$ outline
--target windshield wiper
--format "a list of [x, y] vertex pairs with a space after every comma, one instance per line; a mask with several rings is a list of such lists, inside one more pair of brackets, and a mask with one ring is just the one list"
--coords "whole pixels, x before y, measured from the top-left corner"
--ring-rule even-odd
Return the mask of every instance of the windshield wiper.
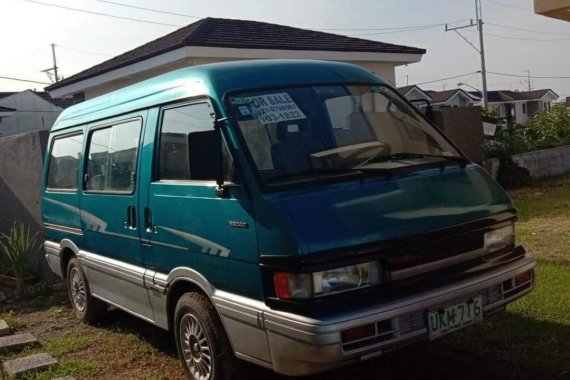
[[[354, 167], [354, 169], [364, 171], [382, 171], [402, 169], [406, 167], [428, 166], [432, 166], [436, 164], [441, 164], [446, 161], [460, 163], [461, 168], [465, 168], [470, 161], [464, 157], [460, 156], [456, 156], [438, 155], [402, 152], [388, 155], [381, 155], [373, 157]], [[439, 161], [425, 162], [415, 164], [396, 166], [390, 168], [374, 167], [367, 167], [365, 166], [374, 163], [397, 162], [401, 160], [416, 159], [420, 159], [423, 158], [436, 158], [444, 161], [438, 162]]]
[[[265, 180], [268, 180], [272, 182], [302, 177], [309, 177], [313, 176], [318, 177], [327, 176], [334, 177], [346, 175], [352, 175], [362, 173], [358, 168], [340, 167], [334, 168], [314, 168], [296, 171], [296, 172], [277, 173], [274, 175], [269, 175], [265, 177]], [[315, 179], [322, 179], [320, 178], [312, 178]]]
[[383, 162], [396, 160], [413, 159], [418, 159], [427, 157], [445, 159], [443, 160], [464, 163], [469, 163], [469, 160], [461, 156], [457, 156], [439, 155], [428, 154], [412, 153], [403, 152], [387, 155], [381, 155], [373, 157], [358, 166], [370, 163]]

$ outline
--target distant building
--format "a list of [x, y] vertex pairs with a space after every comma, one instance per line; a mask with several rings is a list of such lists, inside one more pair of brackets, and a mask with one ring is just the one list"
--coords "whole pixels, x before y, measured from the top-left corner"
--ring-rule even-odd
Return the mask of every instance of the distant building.
[[406, 86], [397, 88], [398, 92], [410, 101], [414, 102], [415, 101], [427, 101], [432, 102], [432, 98], [427, 92], [422, 90], [421, 88], [416, 85]]
[[[522, 125], [527, 125], [529, 120], [538, 112], [545, 110], [550, 110], [552, 103], [558, 100], [559, 96], [551, 89], [541, 89], [530, 91], [511, 91], [501, 90], [488, 92], [489, 107], [494, 107], [499, 111], [499, 115], [514, 123]], [[480, 97], [482, 95], [478, 92], [473, 92], [472, 95]]]
[[45, 130], [49, 130], [52, 126], [59, 115], [63, 110], [74, 103], [70, 100], [52, 99], [48, 93], [44, 92], [37, 92], [30, 90], [19, 92], [0, 92], [0, 137], [5, 137], [11, 135], [32, 131]]
[[213, 18], [205, 18], [118, 56], [62, 80], [45, 88], [54, 97], [71, 96], [78, 100], [89, 99], [172, 70], [202, 64], [237, 60], [258, 59], [308, 59], [350, 62], [369, 69], [391, 83], [395, 85], [395, 67], [420, 61], [427, 50], [417, 48], [280, 25], [254, 21]]
[[[538, 112], [545, 110], [550, 110], [552, 103], [558, 100], [559, 96], [551, 89], [532, 90], [531, 92], [517, 91], [497, 90], [488, 92], [489, 108], [496, 108], [500, 116], [514, 123], [522, 125], [527, 125], [529, 120]], [[398, 87], [398, 91], [410, 101], [415, 102], [419, 99], [425, 99], [429, 101], [433, 108], [482, 106], [482, 93], [477, 91], [467, 92], [461, 89], [456, 89], [441, 91], [423, 90], [417, 86]], [[566, 99], [566, 106], [570, 108], [570, 97]], [[416, 103], [417, 106], [421, 107], [421, 103]]]
[[467, 107], [472, 106], [481, 101], [480, 98], [461, 89], [455, 89], [443, 91], [437, 91], [429, 90], [425, 91], [415, 85], [397, 88], [397, 90], [406, 98], [421, 108], [423, 101], [427, 101], [431, 104], [433, 108], [454, 107]]
[[453, 90], [439, 91], [425, 91], [432, 99], [432, 105], [434, 108], [451, 107], [469, 107], [474, 105], [480, 101], [480, 98], [465, 91], [461, 89], [451, 89]]

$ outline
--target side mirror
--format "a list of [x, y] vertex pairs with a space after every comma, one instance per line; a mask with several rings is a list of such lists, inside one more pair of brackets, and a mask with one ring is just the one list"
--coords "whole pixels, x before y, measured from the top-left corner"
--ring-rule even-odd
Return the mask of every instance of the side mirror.
[[206, 131], [195, 132], [188, 134], [188, 153], [190, 173], [191, 178], [195, 180], [215, 180], [217, 184], [216, 193], [220, 197], [224, 195], [224, 173], [223, 156], [221, 131], [218, 127], [214, 129]]

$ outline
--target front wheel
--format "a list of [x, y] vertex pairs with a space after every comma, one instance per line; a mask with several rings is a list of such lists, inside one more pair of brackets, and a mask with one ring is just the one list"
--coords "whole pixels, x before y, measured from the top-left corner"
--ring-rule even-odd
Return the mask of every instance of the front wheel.
[[90, 324], [95, 323], [101, 319], [107, 309], [107, 305], [102, 301], [93, 297], [90, 290], [89, 284], [80, 263], [76, 258], [72, 258], [69, 262], [67, 270], [67, 283], [70, 302], [75, 315], [82, 321]]
[[178, 301], [175, 312], [175, 336], [178, 353], [181, 360], [187, 378], [193, 380], [234, 380], [238, 377], [236, 360], [220, 320], [213, 306], [206, 297], [198, 293], [186, 293]]

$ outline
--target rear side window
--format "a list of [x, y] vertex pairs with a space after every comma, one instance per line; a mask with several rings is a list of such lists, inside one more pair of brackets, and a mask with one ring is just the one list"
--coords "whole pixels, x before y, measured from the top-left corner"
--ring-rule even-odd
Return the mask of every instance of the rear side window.
[[48, 174], [47, 179], [47, 189], [72, 190], [77, 190], [78, 179], [79, 163], [81, 156], [83, 144], [83, 135], [79, 134], [55, 139], [53, 142], [49, 160]]
[[[159, 179], [166, 180], [200, 180], [204, 181], [215, 180], [215, 169], [208, 164], [210, 155], [217, 154], [215, 150], [208, 148], [218, 132], [214, 128], [214, 115], [211, 105], [205, 102], [201, 102], [167, 109], [163, 113], [160, 139], [159, 162]], [[228, 151], [224, 144], [224, 170], [228, 181], [233, 177], [233, 165]]]
[[90, 191], [117, 193], [132, 193], [134, 189], [141, 124], [141, 120], [134, 120], [112, 126], [95, 130], [91, 133], [88, 150], [87, 171], [85, 186], [85, 190]]

